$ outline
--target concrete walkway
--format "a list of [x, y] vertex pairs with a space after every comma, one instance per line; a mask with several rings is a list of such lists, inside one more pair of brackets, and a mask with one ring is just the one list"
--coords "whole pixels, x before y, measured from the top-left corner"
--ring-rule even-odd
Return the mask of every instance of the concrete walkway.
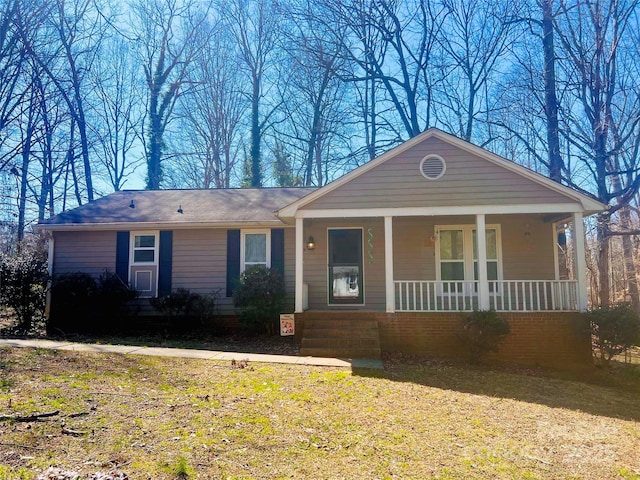
[[83, 352], [102, 353], [117, 353], [125, 355], [143, 355], [165, 357], [187, 358], [219, 360], [246, 360], [253, 362], [289, 364], [319, 366], [382, 369], [383, 365], [381, 360], [369, 359], [346, 359], [328, 358], [246, 353], [174, 348], [116, 345], [91, 344], [35, 339], [0, 339], [0, 347], [16, 347], [37, 348]]

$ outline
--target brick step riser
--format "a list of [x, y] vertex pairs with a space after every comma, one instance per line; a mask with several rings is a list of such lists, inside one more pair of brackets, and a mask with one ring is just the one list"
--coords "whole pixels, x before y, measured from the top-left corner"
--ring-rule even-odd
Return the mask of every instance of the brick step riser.
[[301, 348], [374, 348], [379, 348], [379, 343], [377, 339], [353, 338], [309, 338], [305, 337], [302, 341]]
[[381, 354], [379, 349], [362, 349], [320, 348], [309, 348], [307, 349], [301, 348], [300, 353], [301, 356], [331, 357], [338, 358], [357, 358], [380, 359]]
[[318, 328], [347, 328], [351, 329], [356, 328], [378, 328], [378, 322], [374, 320], [365, 321], [334, 319], [324, 319], [318, 320], [311, 321], [305, 320], [305, 327]]
[[378, 339], [379, 332], [377, 328], [359, 329], [324, 328], [311, 328], [305, 327], [304, 334], [305, 337], [314, 338], [332, 338], [355, 337], [362, 337], [374, 339]]

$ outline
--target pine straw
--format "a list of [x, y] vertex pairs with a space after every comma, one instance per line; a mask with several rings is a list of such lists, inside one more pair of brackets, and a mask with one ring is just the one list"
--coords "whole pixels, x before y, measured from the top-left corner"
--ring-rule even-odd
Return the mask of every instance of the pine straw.
[[[387, 371], [358, 371], [302, 366], [259, 364], [242, 365], [209, 361], [17, 349], [0, 350], [0, 415], [23, 415], [59, 410], [59, 415], [34, 422], [0, 423], [0, 478], [32, 478], [52, 466], [78, 472], [86, 479], [98, 471], [118, 470], [132, 479], [217, 478], [371, 478], [640, 478], [640, 375], [635, 371], [589, 374], [588, 382], [545, 377], [536, 372], [515, 372], [456, 366], [440, 362], [388, 363]], [[625, 375], [625, 389], [599, 385], [602, 375]], [[84, 433], [77, 436], [63, 434], [63, 428]]]

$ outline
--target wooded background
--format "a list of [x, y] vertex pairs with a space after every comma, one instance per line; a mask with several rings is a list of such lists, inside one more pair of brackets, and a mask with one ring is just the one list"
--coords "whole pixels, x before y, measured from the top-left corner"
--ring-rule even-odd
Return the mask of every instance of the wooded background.
[[23, 237], [32, 223], [116, 190], [135, 187], [158, 188], [216, 188], [250, 186], [322, 185], [428, 128], [436, 127], [504, 156], [600, 200], [610, 207], [587, 224], [592, 305], [628, 301], [639, 307], [637, 282], [640, 119], [640, 48], [639, 1], [629, 0], [494, 0], [209, 0], [5, 0], [0, 7], [0, 215], [7, 247]]

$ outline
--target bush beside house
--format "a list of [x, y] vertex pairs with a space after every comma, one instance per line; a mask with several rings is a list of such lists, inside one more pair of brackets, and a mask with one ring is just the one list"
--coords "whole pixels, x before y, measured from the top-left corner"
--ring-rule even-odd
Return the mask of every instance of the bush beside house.
[[471, 362], [478, 362], [484, 359], [488, 353], [498, 351], [499, 345], [504, 338], [509, 334], [511, 330], [508, 322], [492, 310], [474, 311], [463, 319], [463, 331], [461, 338]]
[[282, 311], [286, 295], [284, 280], [283, 276], [276, 270], [267, 268], [261, 265], [255, 265], [245, 270], [241, 275], [240, 282], [233, 293], [234, 305], [240, 308], [240, 322], [251, 331], [273, 335], [277, 332], [279, 315]]
[[628, 304], [609, 307], [605, 307], [589, 311], [586, 315], [589, 321], [592, 339], [593, 352], [596, 363], [602, 366], [609, 367], [612, 357], [622, 354], [635, 345], [640, 344], [640, 317]]
[[214, 292], [210, 295], [203, 295], [192, 292], [188, 289], [180, 288], [168, 294], [157, 298], [152, 298], [150, 302], [153, 308], [162, 315], [170, 331], [177, 332], [183, 332], [201, 327], [206, 324], [210, 327], [213, 323], [209, 321], [215, 317], [218, 302], [219, 292]]
[[132, 303], [138, 296], [137, 292], [133, 290], [114, 273], [106, 270], [96, 279], [85, 273], [79, 272], [64, 274], [54, 277], [52, 284], [52, 298], [47, 326], [47, 333], [96, 332], [120, 330], [128, 318], [135, 315], [136, 307]]
[[20, 243], [11, 251], [0, 254], [0, 304], [4, 307], [9, 309], [16, 319], [16, 323], [12, 328], [12, 332], [20, 334], [27, 333], [44, 320], [44, 315], [48, 277], [47, 268], [47, 255], [42, 240], [38, 237], [34, 237]]

